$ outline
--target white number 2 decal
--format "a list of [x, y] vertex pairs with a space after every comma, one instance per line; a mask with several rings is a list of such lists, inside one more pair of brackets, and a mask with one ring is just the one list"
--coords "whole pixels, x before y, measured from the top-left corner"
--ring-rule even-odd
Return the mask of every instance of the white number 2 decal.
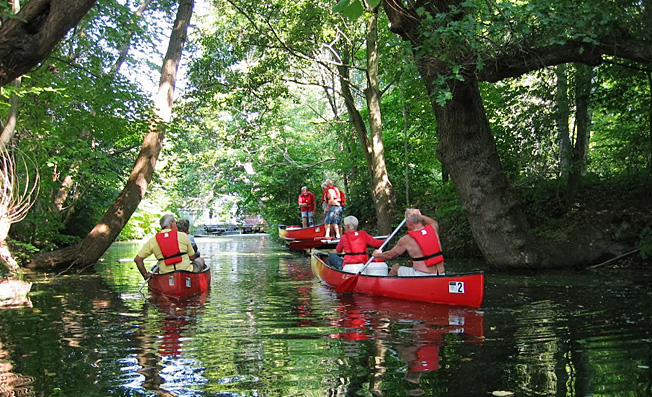
[[450, 281], [449, 284], [449, 293], [465, 293], [464, 284], [464, 282], [460, 281]]

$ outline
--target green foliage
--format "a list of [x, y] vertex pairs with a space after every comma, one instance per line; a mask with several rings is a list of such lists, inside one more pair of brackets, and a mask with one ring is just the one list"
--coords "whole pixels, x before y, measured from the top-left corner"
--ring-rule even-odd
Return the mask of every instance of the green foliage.
[[24, 265], [28, 260], [32, 254], [39, 251], [39, 249], [31, 244], [18, 241], [16, 240], [10, 239], [6, 241], [8, 245], [13, 257], [20, 266]]
[[652, 228], [646, 226], [642, 231], [639, 237], [637, 245], [638, 249], [640, 249], [640, 257], [646, 260], [652, 258]]

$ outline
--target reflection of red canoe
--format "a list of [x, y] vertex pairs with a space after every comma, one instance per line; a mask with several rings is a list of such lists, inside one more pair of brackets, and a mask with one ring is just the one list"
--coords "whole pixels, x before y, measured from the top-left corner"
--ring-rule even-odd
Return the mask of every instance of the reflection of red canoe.
[[288, 240], [313, 240], [317, 237], [324, 237], [326, 229], [324, 224], [304, 228], [300, 226], [294, 225], [278, 225], [279, 237]]
[[179, 271], [163, 274], [155, 274], [149, 279], [148, 284], [150, 290], [154, 291], [166, 296], [173, 298], [180, 299], [195, 295], [208, 290], [210, 286], [211, 276], [210, 267], [206, 265], [202, 272], [197, 273], [186, 271]]
[[408, 277], [397, 277], [366, 275], [362, 274], [358, 275], [334, 269], [327, 264], [327, 254], [314, 250], [311, 256], [311, 266], [314, 274], [321, 280], [332, 287], [336, 288], [352, 277], [358, 277], [352, 292], [419, 301], [475, 307], [479, 307], [483, 301], [484, 283], [484, 277], [482, 272], [458, 274], [449, 274], [442, 276]]
[[391, 322], [404, 324], [413, 323], [412, 334], [418, 347], [436, 342], [441, 342], [446, 334], [463, 334], [471, 338], [469, 342], [482, 341], [484, 337], [483, 315], [474, 308], [388, 298], [359, 294], [351, 294], [338, 297], [342, 304], [339, 325], [347, 328], [347, 333], [330, 335], [333, 337], [341, 337], [347, 339], [369, 339], [370, 332], [387, 326], [385, 319], [389, 319]]

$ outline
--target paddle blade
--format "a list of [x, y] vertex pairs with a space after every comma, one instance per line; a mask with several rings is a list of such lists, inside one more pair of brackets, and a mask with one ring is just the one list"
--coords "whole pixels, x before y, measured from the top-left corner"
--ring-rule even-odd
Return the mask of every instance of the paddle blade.
[[335, 292], [338, 293], [352, 292], [356, 285], [358, 280], [359, 274], [357, 274], [352, 277], [344, 281], [340, 286], [336, 288]]

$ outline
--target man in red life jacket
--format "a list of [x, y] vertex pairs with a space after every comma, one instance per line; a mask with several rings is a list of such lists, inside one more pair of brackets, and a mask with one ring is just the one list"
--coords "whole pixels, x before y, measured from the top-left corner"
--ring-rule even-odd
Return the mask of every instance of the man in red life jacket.
[[408, 209], [405, 213], [406, 224], [408, 231], [398, 242], [392, 249], [383, 253], [379, 249], [373, 252], [374, 257], [386, 260], [395, 258], [407, 251], [412, 261], [412, 267], [408, 267], [396, 265], [392, 266], [389, 276], [422, 276], [445, 275], [444, 260], [438, 234], [438, 224], [435, 220], [424, 215], [417, 209]]
[[340, 239], [340, 232], [339, 225], [341, 221], [342, 211], [340, 190], [332, 184], [334, 183], [328, 178], [324, 183], [327, 189], [326, 194], [327, 203], [324, 209], [325, 218], [324, 223], [326, 228], [325, 233], [325, 239], [331, 238], [331, 230], [336, 239]]
[[314, 224], [314, 216], [315, 206], [316, 200], [314, 194], [308, 190], [306, 186], [301, 187], [301, 193], [298, 197], [298, 203], [300, 207], [302, 221], [302, 225], [304, 228], [310, 226], [312, 227]]
[[145, 280], [152, 275], [146, 269], [143, 260], [153, 254], [158, 259], [159, 273], [162, 274], [171, 272], [177, 270], [193, 271], [193, 266], [190, 261], [196, 258], [195, 252], [187, 235], [177, 230], [176, 220], [174, 216], [170, 214], [166, 214], [160, 219], [161, 231], [147, 241], [134, 259], [140, 273]]
[[382, 246], [383, 241], [372, 237], [363, 230], [358, 230], [359, 222], [355, 216], [347, 216], [343, 220], [345, 232], [342, 236], [336, 248], [337, 252], [345, 254], [343, 259], [336, 254], [329, 254], [329, 263], [339, 269], [349, 265], [360, 264], [364, 264], [368, 261], [369, 257], [367, 253], [367, 246], [378, 247]]

